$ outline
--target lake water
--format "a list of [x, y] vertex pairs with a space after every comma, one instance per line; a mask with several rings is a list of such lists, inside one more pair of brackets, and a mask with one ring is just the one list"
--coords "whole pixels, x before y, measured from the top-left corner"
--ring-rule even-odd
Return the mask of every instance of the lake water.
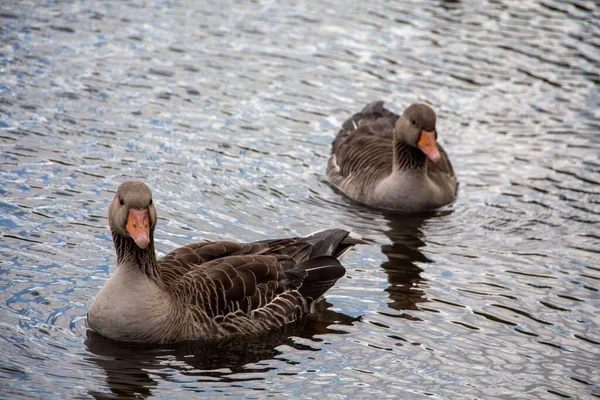
[[[588, 399], [600, 397], [600, 6], [593, 0], [349, 2], [337, 1], [280, 2], [58, 1], [5, 1], [0, 6], [0, 398], [201, 398], [205, 397], [290, 398], [443, 398]], [[120, 182], [131, 179], [141, 179], [152, 187], [159, 215], [156, 237], [160, 255], [185, 243], [207, 239], [253, 240], [304, 234], [332, 226], [353, 230], [374, 241], [351, 252], [343, 259], [348, 273], [328, 293], [317, 314], [294, 328], [237, 349], [204, 349], [193, 346], [121, 346], [86, 334], [87, 306], [115, 268], [115, 256], [107, 224], [107, 206]], [[427, 101], [437, 112], [440, 141], [448, 151], [460, 181], [459, 199], [451, 206], [426, 216], [392, 216], [353, 205], [329, 187], [325, 171], [330, 145], [344, 119], [378, 98], [400, 113], [410, 102]]]

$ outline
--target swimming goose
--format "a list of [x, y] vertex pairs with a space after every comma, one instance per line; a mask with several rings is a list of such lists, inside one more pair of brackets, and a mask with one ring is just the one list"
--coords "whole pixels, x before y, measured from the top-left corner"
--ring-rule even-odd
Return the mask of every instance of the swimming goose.
[[327, 169], [327, 173], [333, 185], [349, 198], [365, 205], [380, 209], [409, 212], [416, 212], [434, 209], [452, 202], [456, 198], [457, 180], [445, 150], [437, 143], [436, 114], [430, 107], [424, 104], [414, 104], [408, 107], [400, 117], [384, 107], [382, 100], [370, 104], [345, 122], [333, 143]]
[[314, 302], [346, 273], [338, 259], [355, 244], [364, 243], [357, 235], [338, 229], [326, 230], [305, 237], [267, 240], [250, 243], [219, 241], [194, 243], [176, 249], [158, 260], [155, 256], [154, 232], [157, 221], [157, 213], [150, 189], [143, 183], [132, 181], [121, 184], [109, 207], [108, 217], [117, 256], [117, 268], [92, 302], [87, 316], [89, 328], [103, 336], [120, 341], [154, 343], [167, 343], [188, 340], [216, 341], [243, 335], [263, 333], [297, 320], [310, 312]]

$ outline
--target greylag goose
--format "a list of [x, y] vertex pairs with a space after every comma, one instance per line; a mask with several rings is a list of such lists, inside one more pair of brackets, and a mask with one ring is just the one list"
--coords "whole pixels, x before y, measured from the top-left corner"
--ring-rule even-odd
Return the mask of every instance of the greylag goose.
[[436, 114], [429, 106], [422, 104], [414, 104], [408, 107], [400, 117], [384, 107], [382, 100], [370, 104], [345, 122], [333, 143], [327, 169], [327, 173], [333, 185], [350, 199], [368, 206], [380, 209], [407, 212], [418, 212], [438, 208], [454, 201], [457, 190], [457, 180], [446, 152], [437, 142]]
[[314, 302], [346, 273], [338, 259], [355, 244], [364, 243], [357, 235], [337, 229], [323, 231], [305, 237], [267, 240], [250, 243], [219, 241], [194, 243], [175, 249], [158, 260], [155, 253], [154, 232], [157, 221], [157, 213], [150, 189], [141, 182], [130, 181], [121, 184], [109, 207], [108, 218], [117, 257], [117, 268], [94, 299], [88, 311], [88, 327], [103, 336], [119, 341], [153, 343], [170, 343], [188, 340], [213, 341], [225, 340], [237, 336], [264, 333], [299, 319], [309, 313]]

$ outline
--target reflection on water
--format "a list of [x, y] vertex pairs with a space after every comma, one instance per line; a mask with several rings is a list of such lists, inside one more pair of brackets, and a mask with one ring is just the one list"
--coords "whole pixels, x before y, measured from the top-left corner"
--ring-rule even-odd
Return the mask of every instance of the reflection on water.
[[[165, 369], [175, 370], [188, 378], [193, 377], [195, 382], [209, 382], [219, 380], [235, 383], [237, 374], [251, 374], [253, 378], [241, 378], [240, 381], [261, 380], [260, 373], [264, 368], [246, 367], [246, 365], [275, 358], [283, 354], [275, 348], [284, 344], [293, 347], [294, 342], [284, 334], [278, 337], [261, 338], [242, 343], [231, 344], [223, 348], [207, 348], [188, 343], [172, 347], [163, 346], [159, 347], [114, 343], [94, 334], [89, 335], [86, 348], [93, 354], [86, 359], [96, 364], [105, 371], [106, 384], [112, 394], [119, 396], [133, 396], [150, 397], [162, 378], [169, 374]], [[90, 392], [95, 398], [107, 398], [104, 392]]]
[[[324, 394], [345, 398], [599, 398], [598, 373], [599, 358], [600, 150], [600, 5], [595, 0], [354, 2], [310, 1], [291, 4], [269, 1], [221, 3], [216, 1], [50, 2], [0, 0], [0, 388], [4, 397], [56, 398], [152, 396], [167, 398], [205, 396], [320, 398]], [[344, 256], [347, 274], [327, 294], [328, 309], [289, 337], [237, 354], [173, 348], [132, 350], [86, 341], [86, 308], [115, 267], [114, 253], [105, 215], [117, 184], [129, 179], [142, 179], [152, 187], [160, 212], [156, 236], [157, 252], [164, 254], [177, 246], [204, 239], [255, 240], [305, 234], [334, 226], [356, 231], [374, 242]], [[429, 103], [437, 111], [439, 135], [459, 178], [461, 191], [449, 211], [419, 216], [388, 216], [350, 203], [328, 186], [325, 171], [331, 143], [343, 120], [378, 98], [398, 112], [417, 100]]]
[[[385, 216], [389, 221], [389, 229], [384, 233], [391, 239], [391, 244], [385, 244], [380, 248], [389, 260], [381, 264], [387, 275], [390, 285], [386, 290], [392, 302], [387, 305], [395, 310], [419, 310], [418, 303], [427, 302], [422, 286], [427, 284], [420, 274], [424, 271], [419, 265], [433, 262], [423, 254], [421, 249], [425, 246], [424, 235], [422, 225], [428, 216], [423, 214], [407, 215], [390, 214]], [[403, 314], [406, 318], [413, 319], [417, 318], [408, 314]]]
[[[112, 394], [118, 396], [150, 397], [159, 383], [156, 381], [169, 375], [165, 370], [175, 370], [197, 385], [196, 392], [205, 392], [201, 388], [201, 383], [218, 381], [230, 383], [265, 380], [261, 373], [277, 368], [260, 363], [268, 360], [277, 359], [283, 362], [291, 363], [278, 348], [285, 346], [301, 352], [319, 352], [321, 340], [315, 335], [347, 333], [338, 329], [329, 329], [332, 323], [348, 325], [360, 319], [327, 309], [332, 305], [320, 300], [315, 306], [315, 314], [282, 329], [260, 337], [235, 339], [226, 343], [207, 345], [196, 342], [186, 342], [169, 345], [156, 345], [121, 343], [104, 338], [91, 331], [87, 332], [86, 346], [91, 355], [85, 357], [87, 361], [95, 363], [105, 371], [106, 384]], [[108, 397], [105, 392], [90, 391], [90, 395], [103, 400]], [[298, 343], [297, 338], [306, 338], [309, 342]]]

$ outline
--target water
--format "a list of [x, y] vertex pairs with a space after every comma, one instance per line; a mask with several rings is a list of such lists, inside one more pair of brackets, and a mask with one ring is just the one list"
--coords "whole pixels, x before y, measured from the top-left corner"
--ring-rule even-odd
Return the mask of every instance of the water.
[[[8, 0], [0, 5], [0, 288], [0, 388], [3, 398], [124, 397], [198, 398], [202, 396], [320, 398], [600, 398], [600, 92], [600, 6], [594, 1], [518, 1], [310, 2], [285, 4], [273, 1], [239, 2], [41, 2]], [[193, 346], [119, 346], [85, 334], [87, 306], [113, 270], [115, 259], [106, 219], [107, 207], [116, 187], [126, 179], [142, 179], [152, 187], [158, 209], [157, 246], [161, 254], [189, 242], [204, 239], [253, 240], [304, 234], [327, 227], [347, 228], [373, 240], [344, 257], [348, 273], [329, 293], [314, 317], [286, 332], [232, 349], [205, 349]], [[457, 203], [435, 214], [406, 217], [387, 215], [353, 205], [331, 189], [324, 173], [332, 140], [344, 119], [377, 98], [399, 111], [414, 101], [426, 101], [437, 110], [440, 139], [449, 153], [461, 184]]]

